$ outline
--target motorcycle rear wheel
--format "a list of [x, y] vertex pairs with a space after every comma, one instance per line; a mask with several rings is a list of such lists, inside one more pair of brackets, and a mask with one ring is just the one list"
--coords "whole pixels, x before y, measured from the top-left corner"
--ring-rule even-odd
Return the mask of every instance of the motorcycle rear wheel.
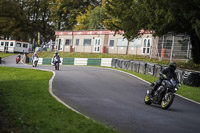
[[161, 108], [164, 109], [168, 109], [171, 105], [173, 102], [175, 95], [173, 93], [169, 93], [168, 96], [167, 100], [166, 98], [165, 100], [165, 95], [163, 96], [161, 104]]
[[146, 94], [144, 98], [144, 100], [145, 104], [150, 105], [151, 103], [151, 102], [148, 95]]

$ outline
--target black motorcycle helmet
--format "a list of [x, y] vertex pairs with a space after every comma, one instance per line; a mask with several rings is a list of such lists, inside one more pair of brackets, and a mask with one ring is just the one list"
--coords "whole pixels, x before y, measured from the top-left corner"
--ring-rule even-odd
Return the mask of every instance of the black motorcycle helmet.
[[169, 62], [169, 68], [171, 71], [175, 71], [177, 66], [175, 62], [171, 62], [170, 64]]
[[56, 57], [58, 54], [57, 50], [55, 53]]

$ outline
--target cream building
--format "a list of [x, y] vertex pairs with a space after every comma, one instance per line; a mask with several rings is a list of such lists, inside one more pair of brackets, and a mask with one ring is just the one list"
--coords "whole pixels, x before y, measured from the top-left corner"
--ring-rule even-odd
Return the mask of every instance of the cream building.
[[105, 30], [87, 30], [85, 31], [57, 31], [55, 32], [56, 38], [55, 44], [57, 50], [67, 52], [75, 52], [96, 53], [100, 53], [119, 54], [123, 54], [144, 55], [150, 55], [151, 51], [151, 47], [153, 46], [156, 41], [152, 36], [151, 32], [147, 31], [142, 31], [141, 29], [141, 36], [129, 42], [129, 47], [127, 48], [128, 44], [128, 40], [123, 37], [123, 32], [118, 32], [115, 36], [113, 31]]

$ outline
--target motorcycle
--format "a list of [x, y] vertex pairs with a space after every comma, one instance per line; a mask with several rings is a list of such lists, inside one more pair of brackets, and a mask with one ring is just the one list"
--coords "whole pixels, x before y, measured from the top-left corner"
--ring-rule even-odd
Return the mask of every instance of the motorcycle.
[[33, 62], [32, 66], [34, 67], [38, 67], [37, 66], [39, 60], [38, 57], [34, 57], [32, 64]]
[[153, 103], [153, 104], [157, 104], [161, 105], [161, 108], [164, 109], [168, 109], [172, 104], [175, 97], [175, 94], [178, 89], [179, 83], [178, 85], [174, 78], [168, 79], [169, 78], [165, 78], [161, 83], [161, 84], [156, 91], [151, 93], [152, 89], [147, 90], [147, 92], [144, 98], [144, 100], [145, 104], [149, 105]]
[[21, 58], [22, 57], [17, 56], [16, 60], [16, 64], [18, 64], [20, 62]]
[[55, 57], [54, 60], [55, 64], [54, 62], [55, 68], [55, 70], [59, 70], [60, 57], [59, 59], [59, 57]]

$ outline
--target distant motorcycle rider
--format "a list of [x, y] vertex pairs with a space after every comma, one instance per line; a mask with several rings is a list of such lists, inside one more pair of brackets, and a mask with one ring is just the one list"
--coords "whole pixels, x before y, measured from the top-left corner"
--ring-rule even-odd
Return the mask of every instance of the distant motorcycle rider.
[[35, 53], [32, 55], [32, 66], [35, 67], [37, 66], [38, 58], [37, 52], [33, 52]]
[[17, 58], [19, 57], [19, 59], [21, 59], [21, 55], [19, 54], [18, 53]]
[[37, 52], [34, 52], [33, 56], [32, 54], [32, 63], [34, 59], [36, 56], [38, 58]]
[[54, 65], [55, 67], [56, 59], [57, 59], [60, 64], [60, 57], [57, 51], [54, 53], [53, 60], [53, 62], [52, 62]]
[[175, 72], [177, 66], [175, 62], [171, 62], [170, 64], [169, 62], [169, 66], [161, 71], [159, 79], [153, 83], [152, 83], [151, 87], [152, 85], [152, 92], [151, 90], [150, 94], [154, 94], [152, 93], [155, 92], [161, 84], [164, 79], [166, 78], [170, 79], [174, 78], [174, 79], [178, 84], [179, 82], [177, 78], [177, 76]]
[[18, 53], [16, 60], [16, 64], [18, 64], [19, 63], [21, 59], [21, 55], [19, 54]]

